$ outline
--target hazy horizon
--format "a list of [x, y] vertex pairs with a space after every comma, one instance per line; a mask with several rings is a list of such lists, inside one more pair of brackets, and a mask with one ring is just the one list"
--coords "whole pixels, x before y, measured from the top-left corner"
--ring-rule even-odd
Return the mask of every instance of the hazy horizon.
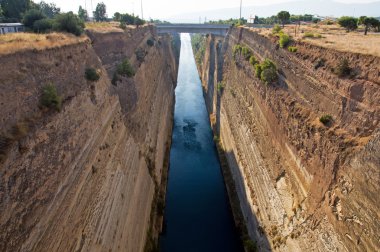
[[[80, 5], [86, 7], [91, 17], [91, 10], [95, 8], [98, 3], [103, 2], [106, 4], [108, 17], [112, 17], [115, 12], [135, 14], [141, 16], [141, 1], [143, 5], [143, 16], [145, 19], [154, 18], [152, 19], [174, 20], [185, 16], [194, 22], [198, 21], [201, 15], [202, 20], [209, 15], [209, 20], [212, 19], [212, 13], [219, 12], [223, 10], [230, 10], [220, 15], [226, 19], [238, 17], [239, 13], [238, 11], [240, 4], [240, 0], [211, 0], [207, 1], [197, 0], [190, 1], [178, 0], [164, 0], [158, 1], [150, 0], [128, 0], [124, 1], [114, 0], [81, 0], [74, 4], [66, 0], [44, 0], [47, 2], [55, 3], [63, 12], [72, 11], [76, 14]], [[296, 0], [268, 0], [263, 3], [261, 3], [256, 0], [243, 0], [243, 16], [246, 18], [253, 14], [263, 17], [269, 15], [266, 13], [273, 13], [270, 9], [279, 5], [286, 3], [285, 7], [288, 6], [290, 10], [293, 6], [288, 2], [300, 2]], [[358, 5], [375, 2], [380, 4], [380, 1], [366, 0], [303, 0], [303, 5], [304, 13], [316, 14], [313, 10], [313, 6], [317, 3], [329, 1], [347, 5], [353, 4]], [[252, 13], [251, 9], [264, 9], [265, 10], [257, 13]], [[330, 9], [332, 13], [328, 14], [334, 15], [335, 10]], [[220, 14], [214, 17], [219, 18]], [[225, 15], [233, 15], [231, 16], [223, 16]], [[380, 16], [380, 11], [378, 15]]]

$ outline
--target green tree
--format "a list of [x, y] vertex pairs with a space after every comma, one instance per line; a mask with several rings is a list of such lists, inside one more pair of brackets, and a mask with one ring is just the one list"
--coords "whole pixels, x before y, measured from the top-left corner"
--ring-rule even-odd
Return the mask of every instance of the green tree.
[[256, 14], [255, 16], [254, 20], [254, 24], [259, 24], [259, 18]]
[[125, 13], [127, 14], [122, 14], [120, 15], [120, 19], [119, 21], [127, 25], [137, 25], [137, 26], [141, 25], [145, 23], [145, 21], [141, 19], [137, 16], [132, 15]]
[[1, 5], [0, 6], [0, 21], [1, 23], [4, 17], [3, 11]]
[[49, 18], [52, 18], [59, 14], [60, 14], [60, 8], [59, 8], [53, 3], [47, 3], [43, 1], [41, 1], [38, 5], [39, 8], [44, 15]]
[[33, 3], [29, 0], [0, 0], [0, 4], [3, 11], [4, 18], [11, 22], [16, 21], [20, 21], [22, 18], [23, 13], [24, 13], [29, 9], [31, 8], [32, 4]]
[[32, 29], [35, 21], [41, 20], [45, 18], [46, 18], [43, 13], [39, 10], [35, 9], [31, 9], [27, 11], [24, 16], [22, 22], [25, 26], [31, 29]]
[[289, 21], [290, 17], [290, 16], [289, 12], [285, 11], [282, 11], [278, 13], [277, 15], [278, 19], [281, 21], [283, 28], [288, 21]]
[[33, 27], [34, 32], [39, 33], [44, 33], [49, 32], [52, 28], [53, 24], [53, 20], [52, 19], [44, 18], [45, 19], [38, 20], [34, 22]]
[[78, 15], [79, 18], [85, 22], [89, 20], [88, 15], [88, 14], [87, 10], [83, 9], [82, 6], [79, 6]]
[[106, 5], [102, 2], [97, 4], [96, 9], [94, 12], [94, 17], [97, 22], [106, 21], [107, 19], [106, 9]]
[[69, 32], [77, 36], [79, 36], [83, 33], [85, 25], [84, 24], [83, 20], [82, 20], [76, 15], [72, 13], [74, 12], [67, 12], [69, 13], [60, 14], [56, 16], [55, 21], [53, 25], [53, 29], [57, 31]]
[[121, 14], [119, 12], [115, 12], [113, 18], [114, 21], [120, 21], [121, 19]]
[[338, 24], [343, 27], [347, 30], [347, 32], [355, 30], [358, 28], [358, 19], [353, 17], [344, 16], [338, 19]]
[[358, 20], [358, 25], [363, 25], [364, 24], [364, 20], [368, 17], [366, 16], [360, 16]]
[[138, 26], [142, 25], [146, 22], [138, 17], [140, 16], [136, 16], [134, 22], [135, 25]]
[[374, 29], [378, 27], [379, 27], [380, 23], [380, 21], [375, 18], [371, 17], [366, 17], [362, 22], [364, 23], [362, 23], [365, 27], [364, 35], [367, 35], [368, 31], [370, 28], [374, 28]]

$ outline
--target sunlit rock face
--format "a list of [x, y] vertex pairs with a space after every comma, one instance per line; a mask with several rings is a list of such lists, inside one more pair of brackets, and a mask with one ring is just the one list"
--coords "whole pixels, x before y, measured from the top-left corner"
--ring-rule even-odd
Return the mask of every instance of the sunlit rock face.
[[[378, 251], [380, 246], [378, 233], [380, 229], [379, 216], [380, 202], [377, 198], [380, 183], [380, 133], [379, 126], [380, 92], [380, 57], [338, 51], [315, 46], [302, 42], [293, 42], [299, 51], [293, 53], [279, 47], [276, 37], [268, 38], [246, 28], [233, 28], [226, 38], [208, 36], [203, 61], [198, 67], [202, 82], [207, 106], [215, 132], [219, 135], [231, 169], [251, 238], [257, 241], [261, 251]], [[238, 44], [248, 48], [260, 63], [268, 57], [277, 66], [279, 79], [276, 83], [268, 85], [255, 76], [255, 67], [239, 55], [233, 56], [233, 47]], [[356, 74], [351, 77], [339, 78], [333, 70], [345, 57]], [[324, 115], [330, 115], [333, 120], [325, 125], [319, 119]]]
[[[39, 51], [24, 51], [0, 57], [1, 111], [0, 115], [1, 129], [10, 134], [21, 125], [27, 125], [21, 136], [7, 144], [7, 151], [0, 166], [0, 251], [143, 251], [151, 222], [160, 223], [156, 218], [151, 218], [152, 202], [165, 183], [168, 151], [170, 146], [175, 83], [177, 74], [178, 59], [169, 36], [157, 37], [154, 27], [145, 26], [140, 28], [106, 33], [88, 32], [89, 39], [83, 42]], [[42, 87], [48, 84], [54, 85], [62, 99], [62, 109], [58, 111], [40, 108], [39, 103]], [[111, 85], [112, 78], [117, 68], [127, 57], [136, 74], [129, 78], [122, 76]], [[93, 82], [85, 79], [85, 68], [94, 67], [100, 75], [100, 79]], [[155, 225], [150, 233], [156, 236], [160, 225]], [[146, 41], [150, 39], [154, 40], [153, 46]]]

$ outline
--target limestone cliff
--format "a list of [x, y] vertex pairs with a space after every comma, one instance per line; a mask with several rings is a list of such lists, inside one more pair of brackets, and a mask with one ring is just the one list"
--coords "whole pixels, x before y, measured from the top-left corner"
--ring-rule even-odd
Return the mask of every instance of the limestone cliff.
[[[2, 132], [0, 142], [1, 153], [0, 176], [0, 251], [143, 251], [149, 233], [154, 238], [159, 221], [154, 218], [156, 209], [153, 201], [157, 201], [166, 179], [167, 157], [170, 145], [174, 104], [174, 91], [178, 65], [178, 55], [175, 55], [170, 37], [158, 37], [153, 27], [146, 26], [137, 29], [108, 33], [88, 32], [89, 39], [84, 42], [49, 49], [18, 52], [0, 57], [1, 112], [0, 117]], [[63, 100], [61, 112], [41, 108], [40, 101], [42, 87], [49, 83], [54, 85]], [[121, 77], [112, 85], [111, 80], [116, 68], [126, 57], [135, 71], [134, 77]], [[89, 67], [97, 69], [101, 79], [94, 82], [86, 80], [84, 70]], [[152, 222], [158, 223], [151, 229]]]
[[[244, 28], [233, 28], [225, 39], [208, 35], [203, 63], [199, 66], [206, 102], [215, 133], [219, 135], [234, 178], [242, 209], [251, 238], [257, 241], [260, 251], [380, 251], [380, 224], [379, 220], [380, 204], [378, 194], [380, 186], [380, 58], [322, 48], [301, 42], [294, 42], [299, 52], [293, 53], [279, 47], [276, 37], [268, 38]], [[278, 67], [279, 80], [276, 84], [266, 85], [256, 76], [253, 66], [242, 57], [233, 57], [233, 47], [237, 44], [247, 47], [260, 62], [269, 57]], [[340, 78], [332, 71], [343, 58], [348, 59], [353, 73], [351, 77]], [[324, 114], [332, 115], [333, 121], [330, 125], [323, 125], [319, 119]]]

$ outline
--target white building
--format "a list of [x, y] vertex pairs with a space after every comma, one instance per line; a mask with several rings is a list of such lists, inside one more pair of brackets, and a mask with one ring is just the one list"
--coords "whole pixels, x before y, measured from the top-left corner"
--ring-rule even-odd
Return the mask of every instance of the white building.
[[20, 23], [0, 23], [0, 34], [15, 33], [19, 32], [23, 32], [24, 30], [24, 25]]

